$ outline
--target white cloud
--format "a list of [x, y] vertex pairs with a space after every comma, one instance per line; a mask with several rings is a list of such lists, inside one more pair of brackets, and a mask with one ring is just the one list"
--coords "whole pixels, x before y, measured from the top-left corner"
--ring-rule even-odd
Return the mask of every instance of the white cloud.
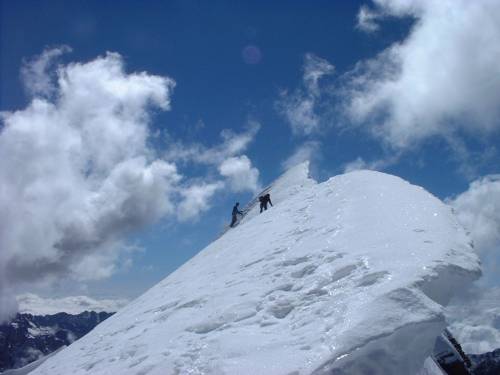
[[408, 148], [429, 137], [437, 135], [450, 138], [461, 132], [478, 136], [490, 134], [500, 128], [500, 109], [498, 105], [500, 88], [500, 5], [497, 1], [435, 0], [406, 1], [402, 0], [374, 0], [378, 10], [389, 16], [415, 18], [414, 23], [408, 36], [402, 41], [394, 44], [373, 59], [358, 64], [355, 70], [344, 77], [348, 82], [341, 94], [345, 100], [347, 112], [354, 123], [369, 125], [373, 133], [396, 148]]
[[334, 70], [334, 66], [329, 63], [328, 61], [310, 53], [305, 55], [304, 62], [304, 67], [303, 80], [304, 84], [307, 89], [308, 93], [316, 97], [320, 95], [319, 84], [320, 79], [325, 76], [333, 74]]
[[381, 171], [394, 164], [399, 160], [400, 154], [395, 154], [384, 158], [378, 159], [367, 162], [362, 157], [358, 157], [354, 160], [350, 161], [343, 166], [344, 173], [347, 173], [353, 171], [365, 169], [370, 170], [374, 170]]
[[380, 17], [379, 13], [364, 5], [361, 6], [357, 16], [357, 23], [356, 27], [361, 30], [368, 33], [372, 33], [378, 31], [380, 27], [377, 22]]
[[469, 230], [475, 246], [476, 250], [479, 254], [482, 261], [483, 273], [484, 282], [498, 284], [498, 273], [500, 269], [500, 175], [490, 175], [477, 180], [471, 183], [468, 190], [453, 198], [446, 200], [455, 210], [461, 223]]
[[[170, 143], [169, 147], [164, 156], [167, 160], [188, 163], [193, 163], [212, 166], [216, 168], [220, 175], [224, 177], [229, 188], [235, 192], [239, 192], [247, 190], [254, 191], [258, 188], [259, 184], [258, 182], [259, 172], [257, 168], [253, 167], [251, 162], [247, 155], [242, 154], [248, 147], [255, 138], [260, 128], [260, 124], [254, 121], [250, 121], [243, 132], [237, 133], [229, 129], [225, 129], [221, 133], [222, 142], [212, 147], [208, 147], [199, 143], [185, 144], [179, 141]], [[196, 209], [193, 215], [187, 213], [191, 211], [186, 209], [190, 205], [187, 200], [180, 212], [180, 217], [183, 219], [196, 216]], [[205, 184], [196, 189], [192, 192], [200, 195], [202, 190], [207, 189], [207, 193], [213, 189], [209, 187], [214, 186], [220, 187], [223, 182], [219, 181], [216, 185], [210, 184]], [[194, 203], [194, 197], [188, 201]], [[206, 196], [209, 198], [213, 193]]]
[[500, 346], [500, 306], [498, 302], [500, 299], [500, 288], [487, 288], [489, 289], [475, 287], [465, 291], [464, 295], [454, 299], [445, 310], [449, 328], [460, 344], [466, 353], [475, 354], [483, 353], [495, 350]]
[[500, 245], [500, 175], [490, 175], [482, 178], [471, 183], [468, 190], [462, 193], [449, 202], [456, 210], [462, 223], [471, 231], [475, 242], [479, 249], [491, 248]]
[[314, 98], [303, 96], [293, 95], [285, 100], [287, 100], [285, 105], [284, 112], [286, 118], [291, 127], [294, 134], [303, 134], [308, 135], [318, 130], [320, 122], [320, 118], [314, 111], [315, 102]]
[[283, 169], [287, 170], [292, 167], [303, 162], [308, 161], [316, 160], [319, 156], [320, 152], [321, 143], [316, 141], [307, 141], [295, 149], [292, 155], [285, 160], [282, 164]]
[[358, 158], [345, 164], [343, 169], [344, 173], [346, 173], [358, 170], [368, 169], [372, 169], [369, 165], [363, 158], [359, 157]]
[[181, 194], [183, 198], [179, 205], [177, 214], [179, 219], [183, 221], [191, 219], [196, 219], [199, 215], [201, 213], [209, 209], [209, 202], [215, 193], [225, 185], [221, 182], [217, 182], [215, 183], [205, 183], [191, 186], [181, 191]]
[[281, 96], [277, 103], [277, 107], [279, 111], [285, 118], [291, 127], [294, 134], [300, 134], [309, 135], [319, 131], [321, 124], [321, 116], [318, 112], [317, 105], [321, 98], [320, 81], [323, 77], [333, 74], [335, 68], [329, 62], [313, 54], [309, 53], [305, 55], [304, 61], [302, 85], [291, 93], [285, 91], [281, 93]]
[[212, 147], [208, 147], [199, 143], [186, 144], [180, 141], [170, 143], [164, 155], [165, 159], [172, 161], [185, 162], [191, 162], [210, 165], [218, 165], [226, 159], [244, 152], [255, 138], [260, 128], [260, 123], [251, 120], [244, 131], [240, 133], [236, 133], [229, 129], [224, 129], [221, 133], [222, 142], [218, 145]]
[[35, 315], [50, 315], [62, 312], [65, 312], [69, 314], [78, 314], [85, 311], [108, 312], [115, 312], [127, 304], [129, 300], [123, 299], [96, 299], [86, 296], [76, 296], [57, 298], [44, 298], [32, 293], [28, 293], [17, 296], [17, 301], [19, 305], [19, 313], [27, 313]]
[[21, 70], [21, 77], [27, 91], [30, 95], [35, 96], [35, 95], [47, 97], [52, 95], [57, 90], [53, 82], [55, 73], [54, 69], [51, 69], [54, 65], [57, 58], [65, 53], [71, 52], [71, 48], [67, 46], [62, 46], [55, 48], [44, 50], [41, 55], [37, 56], [31, 60], [25, 61]]
[[252, 167], [252, 163], [246, 155], [235, 157], [231, 157], [223, 161], [218, 168], [220, 174], [228, 179], [228, 182], [231, 189], [236, 192], [248, 190], [254, 192], [258, 190], [259, 186], [258, 182], [259, 172], [256, 168]]
[[152, 108], [168, 109], [174, 81], [168, 78], [142, 73], [125, 73], [121, 55], [109, 53], [86, 63], [74, 63], [59, 66], [53, 80], [54, 73], [46, 68], [52, 66], [50, 59], [59, 56], [65, 48], [44, 52], [39, 59], [25, 65], [23, 76], [34, 97], [26, 109], [1, 113], [2, 129], [0, 135], [0, 209], [3, 218], [0, 224], [0, 297], [2, 310], [14, 305], [12, 291], [15, 285], [67, 277], [85, 280], [106, 277], [114, 271], [116, 262], [122, 253], [122, 241], [125, 235], [176, 211], [171, 198], [177, 191], [180, 178], [175, 165], [158, 158], [148, 145], [150, 113]]

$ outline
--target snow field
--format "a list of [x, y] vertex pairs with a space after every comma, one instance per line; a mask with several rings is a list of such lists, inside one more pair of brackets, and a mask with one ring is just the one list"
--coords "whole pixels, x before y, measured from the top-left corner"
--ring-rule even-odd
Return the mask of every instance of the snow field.
[[432, 348], [435, 338], [444, 326], [443, 307], [453, 294], [455, 286], [468, 283], [479, 276], [479, 265], [468, 238], [449, 208], [427, 192], [396, 177], [376, 172], [360, 171], [338, 176], [318, 185], [307, 177], [307, 165], [303, 164], [291, 170], [270, 186], [274, 206], [260, 215], [255, 206], [236, 228], [228, 231], [168, 277], [97, 327], [92, 332], [40, 366], [33, 374], [325, 374], [405, 374], [417, 373]]

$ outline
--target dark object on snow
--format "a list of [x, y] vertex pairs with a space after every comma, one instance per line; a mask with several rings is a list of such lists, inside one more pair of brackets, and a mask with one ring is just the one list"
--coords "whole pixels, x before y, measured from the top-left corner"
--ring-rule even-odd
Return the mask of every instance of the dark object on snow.
[[500, 348], [488, 353], [478, 354], [465, 354], [461, 346], [453, 336], [446, 328], [436, 339], [435, 344], [431, 358], [439, 370], [441, 375], [500, 375]]
[[459, 343], [455, 339], [449, 331], [445, 329], [440, 336], [437, 337], [432, 356], [431, 356], [434, 361], [443, 372], [443, 374], [452, 375], [471, 375], [472, 373], [470, 369], [471, 365], [471, 361], [463, 351]]
[[233, 207], [232, 214], [232, 220], [230, 226], [231, 227], [235, 226], [234, 225], [237, 221], [237, 216], [238, 214], [243, 215], [243, 213], [238, 209], [239, 203], [240, 202], [236, 202], [235, 206]]
[[18, 314], [13, 320], [8, 323], [0, 324], [0, 372], [10, 369], [22, 367], [42, 356], [47, 355], [63, 346], [66, 346], [88, 333], [98, 324], [114, 313], [99, 312], [99, 313], [87, 311], [77, 315], [62, 313], [51, 315], [40, 316], [28, 314]]
[[260, 207], [260, 212], [261, 214], [263, 210], [267, 210], [267, 204], [269, 203], [271, 206], [272, 207], [273, 205], [270, 198], [270, 194], [269, 193], [259, 197]]

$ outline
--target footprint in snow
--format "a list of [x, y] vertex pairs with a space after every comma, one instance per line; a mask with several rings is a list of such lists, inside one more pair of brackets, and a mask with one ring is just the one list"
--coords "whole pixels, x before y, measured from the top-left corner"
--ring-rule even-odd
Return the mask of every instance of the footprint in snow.
[[149, 373], [150, 371], [154, 369], [155, 365], [148, 365], [142, 368], [138, 371], [137, 370], [136, 375], [145, 375]]
[[278, 319], [282, 319], [286, 317], [294, 308], [293, 304], [290, 301], [286, 300], [278, 300], [270, 306], [267, 310], [273, 316]]
[[132, 368], [140, 364], [148, 358], [148, 355], [143, 355], [145, 356], [142, 356], [133, 361], [128, 367], [128, 368]]
[[349, 265], [344, 267], [343, 267], [336, 271], [335, 271], [333, 275], [332, 274], [331, 282], [334, 282], [349, 276], [354, 273], [354, 271], [358, 269], [358, 265]]
[[278, 264], [278, 266], [293, 266], [302, 263], [307, 262], [309, 259], [308, 255], [303, 257], [299, 257], [286, 260]]
[[381, 272], [376, 272], [368, 274], [362, 277], [358, 284], [357, 285], [358, 287], [369, 286], [374, 284], [389, 276], [389, 273], [385, 271], [379, 271]]
[[337, 260], [338, 259], [340, 259], [344, 256], [341, 254], [337, 254], [335, 255], [329, 256], [324, 259], [324, 262], [331, 263]]
[[259, 259], [244, 265], [240, 268], [243, 268], [244, 269], [252, 266], [261, 262], [265, 260], [265, 258], [261, 258]]
[[202, 305], [207, 301], [201, 298], [199, 299], [195, 299], [187, 302], [183, 304], [176, 307], [176, 310], [180, 309], [196, 307], [202, 306]]
[[275, 292], [282, 291], [288, 292], [291, 291], [294, 286], [294, 284], [290, 283], [286, 283], [270, 290], [264, 294], [264, 297], [269, 295]]
[[291, 273], [291, 277], [296, 278], [303, 278], [303, 277], [311, 274], [316, 270], [317, 266], [312, 264], [311, 264], [309, 265], [308, 265], [299, 270], [295, 271]]

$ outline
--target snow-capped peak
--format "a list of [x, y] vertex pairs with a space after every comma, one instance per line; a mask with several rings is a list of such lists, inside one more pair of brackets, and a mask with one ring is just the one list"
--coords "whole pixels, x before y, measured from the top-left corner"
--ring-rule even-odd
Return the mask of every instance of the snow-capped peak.
[[426, 191], [399, 178], [378, 172], [359, 171], [337, 176], [319, 184], [308, 178], [307, 164], [302, 164], [287, 172], [267, 188], [275, 205], [260, 215], [255, 204], [250, 205], [248, 213], [238, 226], [228, 231], [175, 272], [97, 327], [89, 334], [41, 365], [33, 374], [314, 374], [361, 374], [372, 368], [382, 374], [415, 374], [432, 350], [435, 338], [444, 326], [443, 307], [459, 285], [470, 282], [479, 275], [478, 260], [471, 247], [469, 239], [449, 208]]

